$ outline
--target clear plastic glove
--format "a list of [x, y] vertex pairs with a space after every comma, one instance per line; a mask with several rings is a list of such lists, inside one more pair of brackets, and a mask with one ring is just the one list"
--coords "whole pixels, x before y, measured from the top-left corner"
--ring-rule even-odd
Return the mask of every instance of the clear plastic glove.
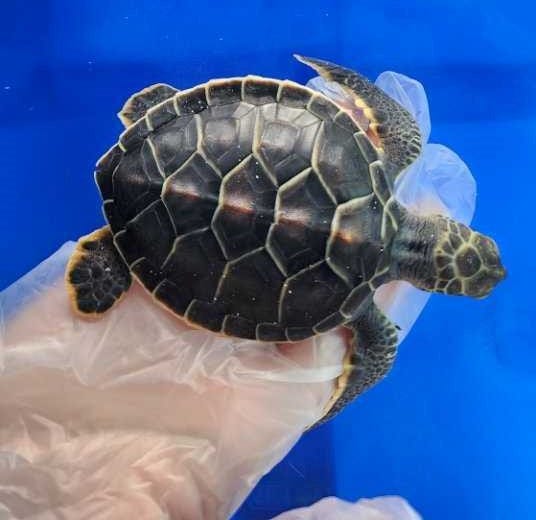
[[284, 456], [306, 427], [315, 422], [331, 392], [331, 381], [338, 375], [344, 344], [338, 334], [326, 335], [292, 348], [228, 339], [188, 327], [159, 307], [141, 287], [135, 285], [117, 308], [93, 323], [73, 316], [61, 275], [74, 243], [69, 243], [2, 295], [2, 307], [8, 315], [2, 333], [3, 370], [0, 385], [0, 502], [17, 518], [50, 514], [71, 518], [153, 518], [164, 511], [172, 518], [225, 518], [236, 508], [261, 476]]
[[310, 507], [293, 510], [277, 516], [274, 520], [387, 520], [422, 520], [421, 516], [402, 498], [394, 496], [389, 496], [372, 499], [362, 499], [355, 503], [349, 503], [334, 497], [329, 497], [321, 500]]
[[[188, 327], [162, 309], [139, 287], [132, 287], [120, 305], [98, 321], [88, 322], [72, 315], [63, 281], [64, 266], [75, 243], [70, 243], [0, 295], [0, 518], [65, 519], [171, 518], [192, 519], [225, 519], [236, 509], [259, 480], [286, 454], [304, 430], [320, 417], [332, 391], [346, 347], [338, 330], [305, 342], [276, 346], [220, 337]], [[474, 205], [474, 182], [467, 168], [450, 150], [427, 144], [422, 157], [401, 178], [396, 189], [403, 201], [414, 210], [448, 212], [468, 222]], [[406, 334], [426, 302], [427, 295], [402, 283], [393, 283], [378, 290], [377, 301]], [[408, 108], [429, 126], [426, 98], [419, 84], [397, 74], [381, 75], [382, 87], [390, 93], [402, 92], [413, 105]], [[332, 517], [324, 513], [322, 518], [341, 518], [334, 508]], [[472, 186], [473, 198], [461, 196]]]

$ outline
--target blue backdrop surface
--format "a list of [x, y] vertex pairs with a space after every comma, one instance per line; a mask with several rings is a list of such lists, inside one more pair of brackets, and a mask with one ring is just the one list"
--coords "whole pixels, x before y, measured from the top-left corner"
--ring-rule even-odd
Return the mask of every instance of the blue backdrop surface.
[[90, 1], [44, 0], [3, 3], [0, 25], [0, 237], [0, 288], [8, 285], [67, 241], [102, 225], [100, 203], [91, 172], [96, 160], [115, 140], [122, 127], [115, 114], [131, 93], [158, 81], [184, 88], [216, 77], [255, 74], [305, 81], [312, 75], [292, 58], [293, 51], [345, 64], [372, 77], [389, 68], [422, 80], [429, 97], [432, 119], [432, 142], [442, 142], [457, 152], [469, 165], [480, 186], [474, 227], [497, 238], [510, 277], [484, 301], [434, 296], [404, 344], [390, 376], [329, 424], [304, 436], [294, 450], [263, 480], [236, 517], [242, 519], [266, 519], [283, 510], [307, 504], [332, 493], [347, 499], [393, 493], [407, 497], [428, 520], [532, 518], [536, 512], [536, 391], [534, 245], [535, 180], [533, 155], [536, 142], [536, 40], [533, 36], [536, 10], [532, 2], [490, 0], [486, 2], [346, 1], [269, 1], [229, 2], [152, 0], [148, 1]]

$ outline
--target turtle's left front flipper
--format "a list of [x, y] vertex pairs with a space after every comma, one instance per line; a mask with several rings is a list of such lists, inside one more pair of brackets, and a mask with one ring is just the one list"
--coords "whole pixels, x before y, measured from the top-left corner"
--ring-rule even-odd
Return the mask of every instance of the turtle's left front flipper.
[[388, 373], [396, 357], [398, 337], [397, 328], [372, 301], [367, 310], [358, 319], [346, 325], [352, 336], [345, 360], [343, 374], [339, 377], [337, 389], [327, 407], [327, 412], [317, 424], [325, 422], [329, 420], [364, 391], [378, 382]]
[[362, 110], [369, 122], [368, 128], [363, 128], [372, 142], [384, 151], [386, 158], [390, 164], [389, 175], [394, 177], [412, 163], [420, 153], [422, 145], [420, 131], [416, 122], [408, 111], [365, 77], [354, 71], [326, 61], [295, 55], [298, 60], [314, 69], [323, 79], [339, 84], [343, 91], [350, 95], [354, 100], [355, 107]]
[[114, 245], [112, 234], [108, 225], [80, 239], [67, 265], [66, 274], [66, 281], [72, 304], [76, 312], [83, 315], [96, 317], [109, 309], [120, 300], [122, 296], [130, 287], [132, 278], [128, 268]]

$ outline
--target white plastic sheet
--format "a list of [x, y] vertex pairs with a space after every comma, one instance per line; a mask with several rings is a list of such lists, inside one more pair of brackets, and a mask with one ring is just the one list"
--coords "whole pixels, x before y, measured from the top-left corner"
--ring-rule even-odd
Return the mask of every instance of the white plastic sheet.
[[355, 503], [350, 503], [339, 499], [335, 497], [329, 497], [321, 500], [310, 507], [302, 508], [287, 512], [277, 516], [274, 520], [422, 520], [421, 516], [401, 497], [391, 496], [374, 498], [372, 499], [362, 499]]
[[[74, 243], [70, 243], [0, 295], [0, 518], [65, 519], [171, 518], [192, 519], [226, 519], [240, 504], [261, 477], [286, 454], [306, 427], [318, 419], [333, 389], [333, 382], [340, 373], [345, 344], [337, 331], [298, 344], [277, 346], [219, 337], [203, 331], [190, 329], [158, 306], [140, 287], [133, 287], [122, 303], [100, 320], [89, 322], [72, 315], [61, 275]], [[421, 159], [401, 177], [396, 193], [414, 210], [448, 212], [468, 222], [474, 207], [474, 182], [467, 168], [451, 151], [437, 145], [426, 145]], [[406, 335], [426, 301], [427, 295], [400, 282], [381, 288], [377, 300]], [[378, 78], [382, 87], [403, 102], [417, 117], [426, 136], [430, 126], [425, 93], [417, 82], [391, 72]], [[324, 512], [322, 518], [339, 518], [345, 503], [331, 499], [332, 512]], [[352, 517], [397, 520], [412, 518], [398, 513], [384, 516]]]

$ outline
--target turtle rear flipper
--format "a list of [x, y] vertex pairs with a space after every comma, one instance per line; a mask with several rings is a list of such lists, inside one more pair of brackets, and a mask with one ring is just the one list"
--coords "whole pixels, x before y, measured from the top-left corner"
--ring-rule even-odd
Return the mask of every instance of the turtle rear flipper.
[[131, 285], [132, 278], [128, 268], [114, 245], [112, 234], [108, 225], [84, 237], [80, 238], [67, 266], [66, 273], [66, 282], [69, 289], [72, 304], [76, 312], [85, 316], [97, 316], [105, 312], [118, 302]]
[[133, 95], [127, 100], [122, 109], [118, 114], [118, 116], [125, 127], [128, 127], [144, 116], [149, 109], [170, 98], [178, 92], [178, 90], [166, 84], [155, 84], [144, 89]]

